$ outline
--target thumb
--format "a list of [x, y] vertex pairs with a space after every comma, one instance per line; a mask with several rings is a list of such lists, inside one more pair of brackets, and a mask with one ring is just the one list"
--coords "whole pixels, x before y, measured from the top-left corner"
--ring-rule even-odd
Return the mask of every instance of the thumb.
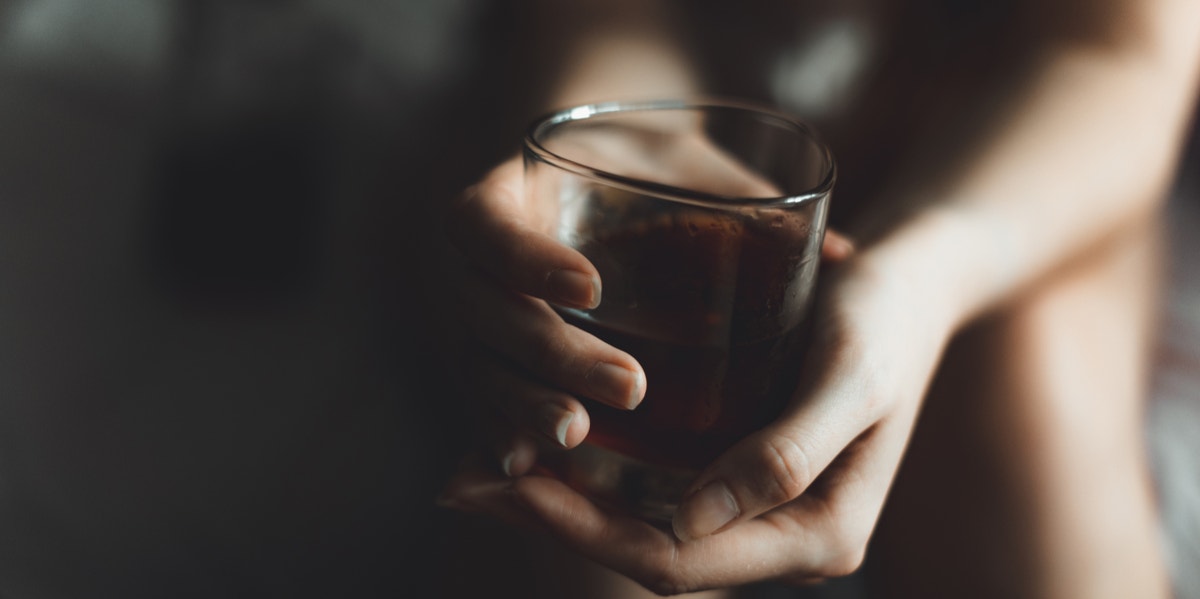
[[740, 442], [720, 457], [695, 480], [673, 518], [673, 528], [676, 536], [684, 542], [710, 535], [771, 510], [800, 496], [829, 465], [861, 432], [860, 420], [835, 408], [836, 401], [824, 401], [804, 406]]

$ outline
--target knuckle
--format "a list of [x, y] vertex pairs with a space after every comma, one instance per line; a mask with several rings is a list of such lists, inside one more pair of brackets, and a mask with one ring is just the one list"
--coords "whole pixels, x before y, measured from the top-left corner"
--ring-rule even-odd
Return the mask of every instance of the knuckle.
[[803, 492], [811, 479], [811, 464], [807, 453], [796, 440], [784, 435], [772, 435], [767, 437], [760, 450], [759, 460], [764, 466], [764, 499], [777, 504], [792, 500]]

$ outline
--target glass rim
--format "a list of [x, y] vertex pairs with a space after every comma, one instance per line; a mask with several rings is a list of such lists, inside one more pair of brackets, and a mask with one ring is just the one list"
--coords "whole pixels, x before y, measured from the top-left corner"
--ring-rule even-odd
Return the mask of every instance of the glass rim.
[[[527, 129], [524, 139], [525, 149], [544, 162], [577, 175], [632, 192], [670, 200], [725, 209], [744, 207], [796, 206], [816, 201], [830, 194], [837, 178], [837, 168], [831, 150], [811, 126], [797, 118], [785, 113], [747, 101], [705, 97], [638, 101], [613, 101], [585, 104], [552, 112], [535, 119]], [[538, 135], [550, 128], [607, 114], [663, 110], [702, 110], [711, 108], [730, 109], [765, 116], [781, 122], [806, 137], [815, 145], [824, 161], [824, 170], [818, 183], [811, 188], [795, 194], [762, 197], [725, 195], [699, 191], [618, 174], [584, 164], [551, 151], [538, 140]]]

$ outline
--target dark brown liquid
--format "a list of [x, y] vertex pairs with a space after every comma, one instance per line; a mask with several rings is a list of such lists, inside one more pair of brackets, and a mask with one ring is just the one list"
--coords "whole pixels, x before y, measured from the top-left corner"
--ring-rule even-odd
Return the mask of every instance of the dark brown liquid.
[[600, 269], [605, 288], [602, 306], [588, 314], [564, 312], [565, 320], [630, 353], [643, 365], [647, 376], [647, 395], [636, 411], [626, 412], [588, 401], [592, 424], [588, 442], [658, 465], [701, 468], [730, 446], [772, 420], [794, 390], [799, 368], [798, 350], [803, 348], [804, 317], [815, 266], [801, 259], [805, 245], [803, 231], [787, 230], [782, 225], [719, 219], [703, 215], [688, 214], [665, 217], [616, 230], [593, 232], [592, 241], [579, 247]]
[[588, 442], [656, 464], [701, 468], [736, 442], [769, 422], [782, 409], [795, 378], [785, 372], [799, 331], [739, 346], [692, 346], [651, 339], [621, 332], [568, 316], [567, 320], [636, 357], [647, 372], [648, 390], [645, 400], [635, 411], [623, 411], [594, 402], [586, 402], [592, 422]]

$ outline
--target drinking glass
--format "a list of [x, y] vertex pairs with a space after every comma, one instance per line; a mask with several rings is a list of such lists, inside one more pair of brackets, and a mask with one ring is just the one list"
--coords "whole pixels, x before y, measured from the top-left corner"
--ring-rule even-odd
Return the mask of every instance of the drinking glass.
[[715, 457], [777, 416], [795, 387], [806, 340], [806, 322], [815, 286], [828, 203], [837, 174], [831, 153], [808, 126], [789, 116], [742, 102], [719, 100], [673, 100], [635, 103], [603, 103], [576, 107], [546, 116], [530, 125], [524, 144], [526, 200], [535, 206], [543, 231], [585, 255], [599, 269], [603, 299], [595, 310], [557, 309], [564, 320], [631, 354], [645, 369], [648, 392], [634, 411], [624, 411], [582, 398], [591, 416], [591, 431], [582, 446], [553, 457], [547, 466], [572, 486], [600, 502], [650, 520], [669, 520], [689, 482]]

